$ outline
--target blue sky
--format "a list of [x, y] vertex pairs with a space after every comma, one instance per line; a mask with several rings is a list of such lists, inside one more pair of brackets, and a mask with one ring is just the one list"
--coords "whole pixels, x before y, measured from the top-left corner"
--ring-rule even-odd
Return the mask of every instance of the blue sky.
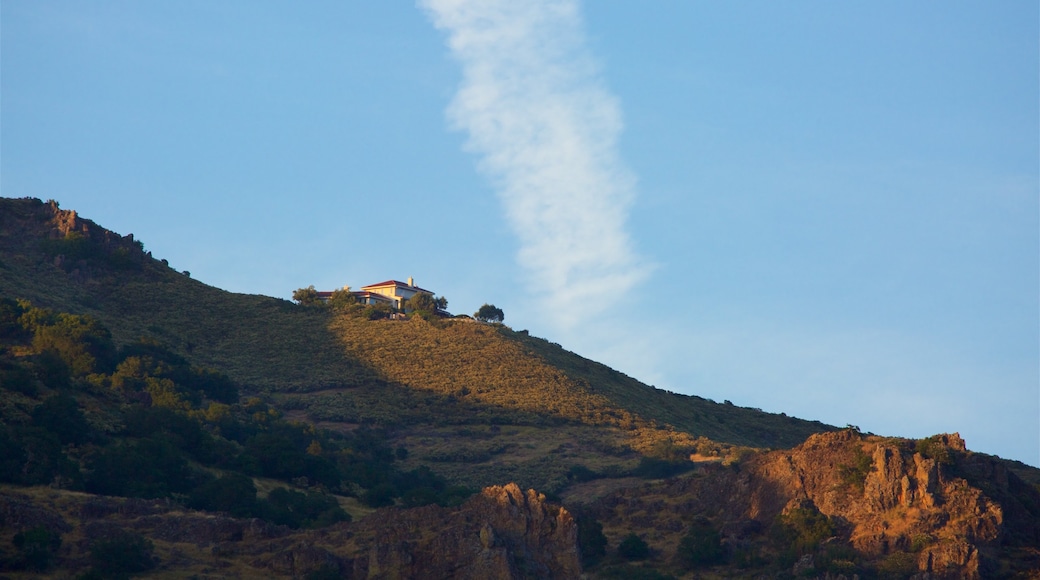
[[886, 434], [917, 437], [958, 430], [971, 448], [1040, 465], [1040, 310], [1038, 11], [1036, 2], [785, 2], [589, 2], [425, 0], [421, 3], [13, 1], [0, 3], [0, 189], [3, 196], [52, 198], [119, 233], [133, 233], [157, 256], [209, 284], [234, 291], [286, 297], [309, 283], [323, 289], [415, 276], [417, 283], [447, 297], [450, 310], [469, 314], [488, 301], [504, 309], [507, 322], [663, 388]]

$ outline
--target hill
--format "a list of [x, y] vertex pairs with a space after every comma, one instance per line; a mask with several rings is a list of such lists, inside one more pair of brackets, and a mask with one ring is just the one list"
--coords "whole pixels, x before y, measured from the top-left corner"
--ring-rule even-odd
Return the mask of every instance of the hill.
[[[209, 287], [151, 257], [133, 236], [113, 233], [54, 204], [28, 199], [5, 199], [0, 206], [0, 295], [30, 300], [34, 305], [93, 316], [111, 330], [115, 344], [126, 344], [145, 338], [161, 344], [198, 366], [225, 372], [246, 394], [263, 396], [291, 418], [319, 422], [323, 427], [343, 430], [360, 423], [394, 428], [395, 445], [409, 448], [412, 464], [433, 463], [455, 481], [476, 487], [511, 480], [551, 492], [562, 489], [572, 468], [632, 470], [643, 453], [670, 460], [700, 450], [706, 456], [726, 457], [739, 447], [770, 448], [791, 447], [813, 433], [832, 428], [825, 425], [658, 390], [546, 341], [505, 327], [453, 321], [372, 321], [262, 296], [236, 294]], [[451, 439], [450, 453], [442, 443]]]
[[969, 451], [955, 435], [916, 441], [884, 438], [656, 389], [550, 343], [498, 324], [418, 316], [405, 320], [369, 320], [361, 308], [312, 306], [211, 288], [153, 258], [133, 236], [116, 234], [48, 201], [0, 198], [0, 569], [18, 574], [155, 574], [171, 577], [418, 577], [437, 569], [442, 577], [575, 577], [582, 566], [594, 577], [753, 576], [905, 577], [925, 572], [937, 578], [1025, 577], [1040, 565], [1038, 470]]

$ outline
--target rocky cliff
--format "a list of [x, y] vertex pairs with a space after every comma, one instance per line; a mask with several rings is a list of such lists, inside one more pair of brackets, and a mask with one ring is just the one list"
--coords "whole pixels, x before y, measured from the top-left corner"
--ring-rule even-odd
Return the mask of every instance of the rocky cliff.
[[318, 530], [295, 531], [254, 519], [241, 519], [187, 510], [167, 501], [108, 498], [40, 488], [0, 491], [0, 571], [17, 557], [8, 551], [16, 534], [43, 527], [62, 539], [53, 573], [58, 578], [82, 571], [91, 565], [90, 547], [100, 541], [140, 536], [153, 543], [150, 556], [158, 573], [180, 577], [215, 578], [300, 578], [319, 573], [342, 578], [463, 578], [467, 579], [576, 578], [581, 574], [575, 521], [563, 507], [547, 502], [541, 494], [512, 485], [488, 487], [457, 508], [430, 506], [408, 510], [384, 509], [356, 523], [340, 524]]
[[963, 441], [956, 434], [939, 436], [921, 442], [865, 436], [848, 430], [812, 436], [795, 449], [757, 455], [736, 467], [708, 466], [692, 476], [617, 492], [590, 505], [590, 513], [602, 522], [615, 541], [626, 533], [637, 533], [660, 551], [662, 564], [669, 565], [669, 554], [679, 550], [680, 537], [696, 520], [707, 518], [720, 531], [723, 544], [730, 554], [750, 554], [763, 564], [793, 557], [776, 541], [779, 524], [819, 513], [830, 527], [817, 544], [794, 552], [796, 573], [813, 577], [813, 561], [838, 544], [852, 548], [839, 566], [830, 555], [830, 568], [816, 569], [820, 577], [845, 570], [885, 570], [886, 562], [898, 562], [903, 573], [921, 578], [983, 578], [1008, 576], [1040, 568], [1040, 493], [1009, 471], [999, 459], [966, 451]]

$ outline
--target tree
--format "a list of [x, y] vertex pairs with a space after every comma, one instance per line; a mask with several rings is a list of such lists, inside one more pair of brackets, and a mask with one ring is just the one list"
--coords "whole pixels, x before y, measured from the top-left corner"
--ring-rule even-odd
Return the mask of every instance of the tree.
[[721, 542], [721, 535], [706, 518], [697, 518], [687, 533], [680, 541], [676, 554], [679, 565], [688, 570], [722, 563], [725, 554]]
[[501, 323], [504, 319], [504, 314], [502, 310], [491, 304], [485, 304], [473, 315], [476, 319], [482, 322], [496, 322]]
[[333, 291], [329, 299], [328, 303], [331, 308], [338, 311], [347, 309], [357, 304], [357, 297], [347, 288], [345, 289], [338, 289]]
[[633, 532], [627, 535], [618, 546], [618, 555], [627, 560], [645, 560], [649, 555], [649, 548], [645, 541]]
[[438, 307], [437, 302], [433, 295], [421, 292], [415, 294], [405, 302], [404, 307], [407, 312], [427, 313], [435, 313]]
[[300, 288], [294, 291], [292, 297], [298, 304], [305, 306], [311, 306], [321, 303], [314, 285], [311, 285], [306, 288]]

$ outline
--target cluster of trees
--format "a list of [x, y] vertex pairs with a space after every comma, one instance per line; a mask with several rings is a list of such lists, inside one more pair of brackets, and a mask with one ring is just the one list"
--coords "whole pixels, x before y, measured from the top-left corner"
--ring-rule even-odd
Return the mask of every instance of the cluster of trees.
[[[672, 554], [663, 554], [665, 568], [686, 572], [706, 569], [720, 565], [730, 565], [742, 569], [771, 570], [782, 575], [804, 556], [813, 555], [813, 574], [899, 578], [909, 577], [917, 568], [904, 552], [895, 552], [876, 564], [868, 562], [845, 541], [835, 521], [820, 512], [810, 503], [780, 515], [767, 527], [752, 521], [743, 529], [740, 540], [725, 540], [717, 524], [705, 516], [694, 517]], [[622, 537], [615, 549], [611, 551], [601, 524], [590, 513], [577, 509], [575, 513], [578, 525], [578, 538], [584, 567], [596, 569], [598, 575], [607, 578], [665, 578], [650, 568], [636, 567], [630, 564], [652, 558], [660, 560], [661, 555], [638, 534], [630, 533]]]
[[[332, 292], [327, 300], [323, 300], [313, 285], [303, 288], [299, 288], [293, 292], [292, 299], [300, 305], [315, 307], [326, 307], [335, 312], [357, 315], [372, 320], [390, 317], [394, 310], [388, 305], [383, 303], [362, 305], [358, 303], [356, 296], [347, 289], [338, 289]], [[449, 302], [445, 297], [419, 292], [404, 302], [403, 311], [427, 318], [445, 313]]]
[[[332, 292], [327, 300], [323, 300], [314, 286], [293, 290], [292, 299], [301, 306], [325, 307], [340, 313], [352, 313], [372, 320], [387, 317], [392, 313], [392, 309], [386, 304], [364, 305], [359, 304], [356, 296], [347, 289], [338, 289]], [[447, 312], [448, 301], [445, 297], [419, 292], [403, 303], [403, 311], [427, 318]], [[475, 319], [487, 323], [501, 323], [504, 319], [503, 310], [493, 305], [485, 303], [473, 315]]]
[[[349, 518], [330, 493], [353, 495], [372, 506], [460, 503], [471, 491], [452, 487], [427, 469], [402, 472], [395, 462], [406, 450], [393, 451], [382, 431], [362, 428], [345, 435], [283, 420], [278, 412], [258, 398], [241, 398], [233, 381], [219, 372], [193, 367], [183, 357], [150, 340], [116, 348], [107, 329], [91, 317], [54, 312], [25, 303], [0, 298], [0, 389], [21, 395], [22, 405], [31, 405], [27, 418], [7, 417], [0, 427], [0, 481], [25, 485], [48, 484], [106, 495], [148, 498], [173, 498], [188, 506], [259, 518], [294, 527], [314, 527]], [[259, 498], [252, 477], [268, 477], [286, 482], [286, 488]], [[96, 410], [90, 415], [84, 413], [84, 401]]]
[[474, 314], [474, 318], [483, 322], [490, 322], [501, 323], [504, 319], [504, 314], [502, 310], [491, 304], [485, 303]]

